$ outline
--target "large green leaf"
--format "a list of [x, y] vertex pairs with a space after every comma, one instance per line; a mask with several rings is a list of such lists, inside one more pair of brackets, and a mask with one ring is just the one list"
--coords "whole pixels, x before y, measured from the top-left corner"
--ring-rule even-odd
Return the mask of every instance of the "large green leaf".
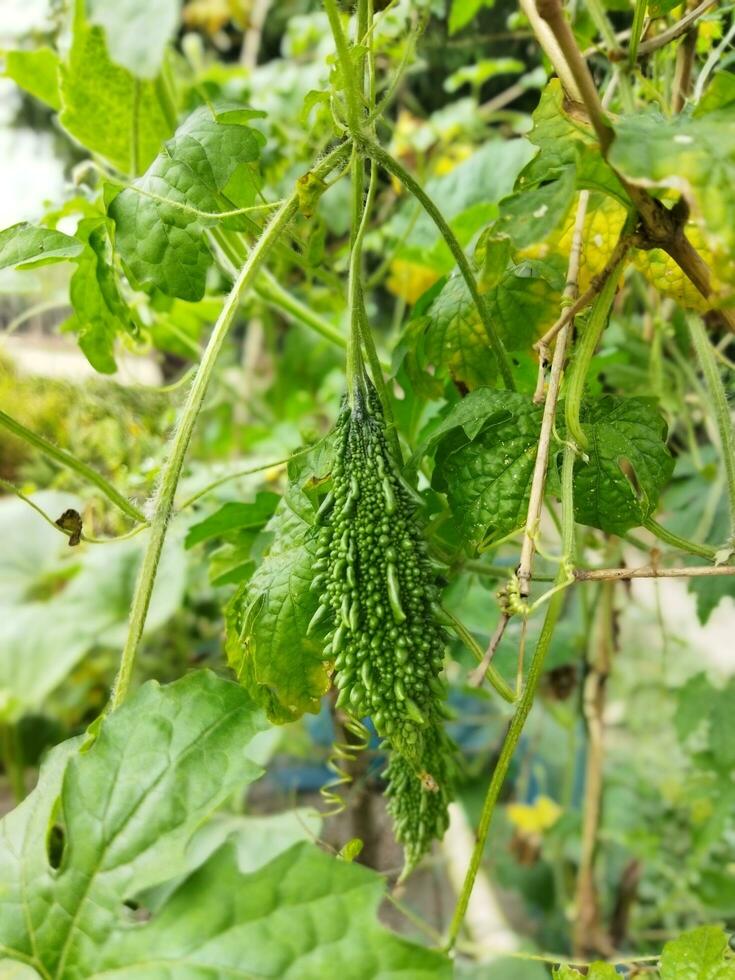
[[735, 980], [735, 960], [730, 957], [726, 959], [727, 937], [723, 929], [718, 926], [704, 926], [686, 933], [677, 939], [665, 944], [661, 960], [661, 980]]
[[596, 399], [590, 399], [583, 406], [582, 427], [589, 440], [587, 451], [589, 461], [577, 460], [574, 476], [575, 517], [580, 522], [611, 533], [622, 534], [632, 527], [640, 525], [655, 509], [660, 493], [672, 474], [674, 461], [666, 445], [666, 426], [655, 399], [639, 397], [622, 398], [611, 395]]
[[473, 549], [485, 547], [516, 529], [524, 523], [540, 428], [541, 410], [523, 394], [482, 388], [472, 393], [449, 415], [445, 425], [455, 422], [457, 427], [442, 438], [437, 448], [432, 486], [446, 493], [450, 507], [458, 522], [461, 539]]
[[[195, 301], [203, 297], [207, 271], [213, 261], [203, 228], [214, 220], [202, 216], [252, 205], [260, 185], [258, 160], [264, 137], [246, 123], [253, 112], [223, 105], [216, 108], [201, 106], [189, 116], [141, 178], [114, 198], [108, 210], [116, 225], [116, 243], [130, 276], [136, 284], [147, 289], [158, 288], [168, 295]], [[244, 227], [241, 218], [228, 221], [232, 227]]]
[[26, 222], [22, 222], [0, 231], [0, 269], [11, 267], [22, 269], [78, 258], [84, 249], [83, 243], [73, 237], [51, 229], [31, 225]]
[[[449, 412], [430, 439], [436, 444], [433, 486], [446, 494], [464, 544], [474, 549], [486, 547], [524, 524], [543, 411], [524, 394], [483, 388], [471, 393]], [[673, 460], [665, 442], [665, 424], [653, 399], [606, 396], [583, 402], [582, 425], [590, 440], [587, 460], [579, 459], [574, 468], [574, 493], [575, 520], [618, 535], [639, 524], [654, 510], [660, 493], [673, 471]], [[564, 434], [560, 413], [558, 433]]]
[[[455, 273], [443, 287], [419, 325], [404, 337], [404, 346], [412, 345], [419, 364], [430, 367], [439, 375], [447, 375], [471, 389], [490, 383], [497, 373], [497, 366], [489, 345], [487, 332], [463, 278]], [[550, 326], [558, 312], [563, 276], [561, 269], [554, 263], [538, 260], [527, 260], [516, 265], [511, 263], [484, 297], [493, 325], [507, 349], [512, 351], [528, 349], [544, 327]]]
[[449, 374], [454, 380], [472, 387], [488, 383], [495, 377], [497, 370], [495, 359], [490, 349], [487, 334], [463, 278], [456, 273], [447, 282], [431, 306], [425, 324], [424, 346], [425, 360], [442, 374]]
[[159, 0], [154, 4], [146, 0], [116, 0], [115, 4], [107, 0], [86, 0], [90, 21], [104, 29], [111, 58], [135, 74], [147, 78], [154, 78], [160, 71], [166, 46], [178, 26], [178, 22], [181, 0]]
[[135, 175], [145, 170], [171, 131], [160, 103], [154, 83], [137, 79], [128, 71], [110, 60], [102, 28], [90, 26], [84, 19], [82, 0], [76, 0], [76, 14], [74, 20], [72, 42], [68, 58], [60, 67], [61, 123], [71, 136], [91, 152], [101, 155], [122, 173]]
[[451, 975], [451, 962], [442, 954], [423, 949], [386, 931], [377, 921], [375, 913], [385, 889], [381, 877], [359, 865], [338, 860], [310, 844], [298, 844], [260, 870], [245, 876], [239, 870], [233, 846], [225, 846], [183, 885], [154, 919], [135, 930], [119, 931], [105, 949], [99, 967], [101, 977], [112, 971], [142, 980], [194, 980], [205, 977], [220, 980], [253, 977], [283, 980], [322, 980], [326, 977], [343, 976], [356, 980], [447, 980]]
[[[198, 824], [236, 789], [253, 780], [260, 772], [246, 757], [247, 743], [263, 725], [263, 717], [240, 686], [200, 671], [164, 688], [150, 681], [103, 723], [96, 743], [85, 753], [75, 754], [76, 743], [67, 743], [52, 754], [32, 795], [0, 823], [0, 871], [1, 891], [0, 940], [4, 954], [43, 967], [47, 975], [73, 980], [94, 976], [115, 932], [127, 933], [122, 903], [144, 889], [171, 877], [185, 863], [185, 848]], [[52, 868], [47, 850], [47, 837], [53, 820], [60, 822], [64, 850]]]
[[241, 681], [265, 707], [271, 720], [281, 722], [295, 720], [306, 711], [317, 712], [321, 696], [328, 690], [330, 682], [326, 663], [322, 660], [324, 643], [318, 631], [307, 636], [307, 627], [319, 604], [319, 593], [311, 590], [316, 558], [316, 542], [310, 526], [314, 516], [313, 508], [304, 493], [292, 487], [266, 528], [274, 533], [274, 540], [265, 558], [248, 584], [238, 591], [228, 606], [227, 658]]

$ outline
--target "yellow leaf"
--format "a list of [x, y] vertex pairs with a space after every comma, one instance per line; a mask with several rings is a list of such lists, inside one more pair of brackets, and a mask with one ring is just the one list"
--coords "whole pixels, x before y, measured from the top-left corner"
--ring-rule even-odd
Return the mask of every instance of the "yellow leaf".
[[439, 279], [439, 272], [411, 260], [395, 259], [390, 266], [390, 274], [386, 282], [387, 288], [395, 295], [403, 299], [410, 304], [415, 303], [425, 291]]
[[554, 825], [562, 814], [562, 810], [555, 801], [544, 795], [539, 795], [533, 804], [509, 804], [506, 809], [507, 816], [511, 823], [521, 831], [528, 834], [537, 834], [549, 829]]

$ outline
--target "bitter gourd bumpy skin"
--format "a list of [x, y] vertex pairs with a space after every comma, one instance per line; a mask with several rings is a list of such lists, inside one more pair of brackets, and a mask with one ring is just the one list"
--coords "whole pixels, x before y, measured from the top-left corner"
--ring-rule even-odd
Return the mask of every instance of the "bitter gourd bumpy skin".
[[433, 841], [446, 830], [454, 747], [441, 726], [446, 689], [440, 677], [448, 639], [438, 612], [439, 591], [429, 563], [415, 506], [386, 440], [384, 415], [374, 390], [367, 384], [356, 389], [351, 405], [346, 402], [337, 421], [331, 492], [318, 516], [318, 546], [313, 587], [321, 592], [321, 602], [309, 628], [329, 623], [324, 657], [334, 662], [334, 679], [339, 692], [337, 705], [357, 719], [369, 717], [391, 753], [387, 771], [389, 808], [394, 820], [397, 838], [405, 847], [407, 870], [414, 866]]

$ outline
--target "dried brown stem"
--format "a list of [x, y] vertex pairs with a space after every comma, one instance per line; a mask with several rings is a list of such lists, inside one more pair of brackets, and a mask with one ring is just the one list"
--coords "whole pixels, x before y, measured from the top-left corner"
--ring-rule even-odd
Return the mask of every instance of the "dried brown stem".
[[704, 577], [735, 576], [735, 566], [718, 565], [660, 568], [654, 565], [648, 565], [635, 568], [575, 569], [574, 574], [576, 581], [581, 582], [591, 581], [624, 580], [643, 578], [691, 578]]
[[470, 687], [480, 687], [483, 683], [485, 679], [487, 671], [494, 655], [502, 639], [511, 617], [507, 612], [502, 612], [498, 623], [489, 643], [482, 660], [477, 668], [469, 675], [468, 682]]
[[581, 851], [577, 879], [574, 908], [573, 948], [575, 957], [598, 953], [609, 956], [614, 952], [612, 945], [602, 926], [599, 897], [594, 871], [602, 806], [604, 751], [604, 715], [607, 681], [610, 671], [615, 640], [614, 583], [608, 580], [603, 586], [603, 591], [597, 613], [588, 656], [588, 668], [583, 697], [583, 710], [587, 731], [587, 748], [582, 819]]
[[[548, 387], [546, 394], [539, 441], [532, 479], [530, 495], [518, 573], [520, 595], [524, 598], [529, 595], [536, 535], [540, 520], [550, 448], [571, 322], [567, 320], [559, 331], [553, 357]], [[576, 296], [585, 218], [589, 192], [583, 191], [580, 195], [569, 259], [564, 297], [570, 299]], [[545, 366], [545, 356], [541, 355], [539, 373], [541, 393], [537, 389], [538, 401], [543, 397], [543, 377]]]

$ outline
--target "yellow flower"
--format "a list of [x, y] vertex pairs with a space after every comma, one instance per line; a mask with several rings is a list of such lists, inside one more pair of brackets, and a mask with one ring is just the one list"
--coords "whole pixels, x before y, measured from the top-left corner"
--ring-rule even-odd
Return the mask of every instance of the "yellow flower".
[[507, 816], [512, 824], [525, 834], [539, 834], [551, 828], [557, 821], [563, 812], [556, 802], [544, 795], [539, 795], [533, 804], [509, 804], [506, 809]]

